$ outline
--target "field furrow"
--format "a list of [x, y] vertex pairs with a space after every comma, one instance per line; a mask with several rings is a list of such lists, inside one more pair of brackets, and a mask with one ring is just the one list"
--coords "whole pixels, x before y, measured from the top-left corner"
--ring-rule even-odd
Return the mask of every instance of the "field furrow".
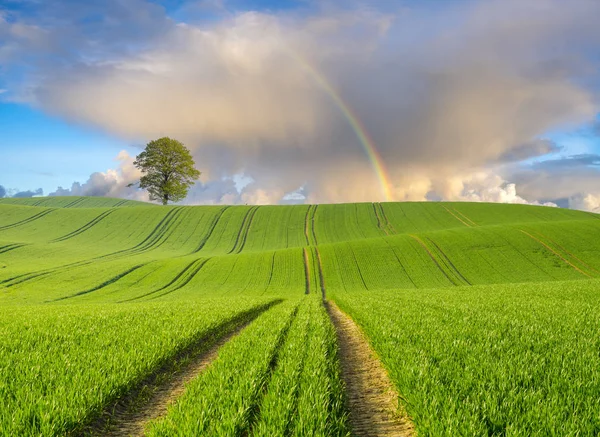
[[401, 437], [414, 436], [413, 426], [405, 413], [398, 412], [398, 402], [399, 396], [389, 378], [387, 373], [358, 326], [332, 302], [328, 302], [326, 306], [330, 317], [336, 330], [340, 353], [342, 377], [345, 384], [349, 413], [349, 422], [354, 436]]

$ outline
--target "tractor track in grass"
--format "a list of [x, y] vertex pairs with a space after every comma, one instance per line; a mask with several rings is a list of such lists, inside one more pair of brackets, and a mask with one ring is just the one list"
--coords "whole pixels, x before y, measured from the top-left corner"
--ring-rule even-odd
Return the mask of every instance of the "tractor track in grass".
[[303, 259], [305, 275], [305, 294], [310, 294], [310, 266], [307, 248], [303, 248]]
[[177, 219], [181, 212], [183, 207], [176, 207], [167, 213], [144, 240], [131, 248], [125, 249], [99, 256], [86, 260], [74, 262], [53, 268], [18, 275], [0, 281], [0, 285], [8, 288], [37, 278], [43, 276], [59, 273], [67, 269], [75, 267], [80, 267], [91, 264], [97, 261], [112, 261], [132, 255], [137, 255], [151, 250], [162, 245], [167, 237], [174, 232], [172, 222]]
[[473, 226], [462, 219], [448, 208], [444, 206], [444, 209], [451, 215], [467, 227], [471, 227]]
[[[128, 302], [138, 300], [146, 297], [153, 296], [152, 299], [160, 297], [173, 292], [187, 285], [204, 266], [211, 258], [199, 258], [192, 261], [185, 266], [172, 280], [162, 287], [139, 296], [121, 301], [118, 303]], [[157, 293], [161, 294], [156, 295]]]
[[377, 221], [377, 227], [381, 230], [387, 235], [385, 236], [389, 236], [389, 234], [388, 230], [384, 228], [382, 221], [383, 223], [383, 221], [379, 214], [378, 209], [376, 206], [376, 203], [372, 203], [373, 210]]
[[537, 234], [542, 238], [549, 242], [557, 248], [572, 258], [576, 260], [588, 269], [596, 274], [600, 274], [599, 270], [582, 260], [574, 254], [566, 249], [562, 246], [550, 238], [538, 231], [537, 230]]
[[237, 235], [235, 243], [231, 249], [227, 254], [236, 253], [240, 253], [244, 246], [246, 242], [247, 234], [251, 225], [251, 223], [258, 206], [250, 208], [246, 213], [243, 220]]
[[63, 206], [62, 208], [69, 208], [74, 207], [79, 204], [83, 202], [85, 199], [85, 197], [81, 197]]
[[468, 285], [472, 285], [470, 281], [465, 277], [444, 252], [435, 241], [427, 237], [427, 240], [436, 248], [442, 259], [445, 263], [449, 270], [457, 276], [457, 277]]
[[101, 221], [109, 215], [115, 211], [113, 210], [108, 210], [103, 212], [90, 221], [79, 228], [69, 233], [50, 241], [50, 243], [58, 242], [67, 240], [76, 236], [88, 230]]
[[311, 235], [313, 240], [312, 243], [314, 246], [318, 245], [318, 241], [316, 236], [315, 225], [315, 218], [317, 209], [319, 205], [314, 205], [311, 212], [312, 212], [311, 216], [309, 218], [310, 235]]
[[205, 236], [203, 237], [198, 246], [192, 253], [196, 253], [203, 249], [206, 244], [213, 233], [218, 223], [222, 217], [225, 212], [230, 206], [229, 205], [224, 207], [217, 213], [213, 219]]
[[415, 240], [427, 253], [432, 260], [438, 268], [444, 275], [449, 281], [453, 285], [458, 285], [455, 280], [455, 279], [451, 277], [448, 273], [442, 266], [433, 253], [425, 243], [418, 237], [414, 235], [410, 234], [408, 235]]
[[309, 205], [306, 212], [305, 219], [305, 224], [304, 231], [307, 244], [309, 247], [311, 244], [311, 242], [309, 236], [309, 216], [312, 206], [313, 205]]
[[463, 213], [456, 209], [457, 208], [452, 208], [452, 210], [464, 219], [469, 223], [470, 223], [471, 227], [475, 227], [478, 226], [477, 223], [476, 223]]
[[143, 263], [130, 268], [123, 272], [109, 279], [98, 285], [88, 289], [66, 296], [51, 300], [45, 302], [52, 302], [64, 300], [88, 294], [106, 287], [118, 281], [124, 277], [150, 263]]
[[261, 314], [283, 300], [276, 300], [269, 303], [242, 313], [232, 319], [217, 326], [179, 352], [175, 356], [168, 360], [158, 369], [114, 402], [90, 425], [80, 432], [70, 434], [80, 436], [105, 436], [110, 437], [143, 436], [148, 423], [165, 415], [169, 406], [184, 394], [186, 385], [207, 368], [217, 358], [219, 349], [237, 335]]
[[593, 277], [579, 268], [552, 248], [547, 244], [540, 239], [527, 232], [523, 230], [519, 230], [521, 232], [540, 244], [549, 251], [570, 266], [583, 275], [589, 278]]
[[322, 262], [320, 254], [318, 247], [315, 247], [315, 251], [316, 255], [318, 272], [320, 289], [321, 289], [322, 299], [325, 300], [326, 298], [326, 291], [324, 278], [323, 271]]
[[129, 200], [125, 199], [123, 200], [122, 200], [118, 202], [111, 206], [111, 208], [114, 208], [119, 207], [124, 204], [128, 202], [128, 201]]
[[381, 203], [377, 203], [378, 206], [383, 220], [385, 223], [385, 225], [388, 229], [391, 234], [396, 234], [398, 233], [394, 226], [392, 224], [387, 216], [387, 215], [383, 206]]
[[13, 243], [15, 244], [10, 244], [3, 246], [0, 247], [0, 254], [3, 254], [16, 249], [26, 246], [26, 244], [18, 243]]
[[0, 227], [0, 231], [5, 230], [24, 225], [39, 219], [47, 215], [56, 210], [56, 208], [51, 208], [38, 213], [31, 216], [27, 218], [11, 224], [3, 226]]
[[407, 437], [414, 435], [413, 426], [409, 419], [397, 409], [399, 396], [392, 384], [387, 373], [359, 327], [349, 316], [344, 313], [331, 301], [327, 301], [325, 305], [330, 318], [336, 330], [338, 341], [342, 375], [346, 390], [347, 405], [349, 410], [349, 422], [354, 436]]

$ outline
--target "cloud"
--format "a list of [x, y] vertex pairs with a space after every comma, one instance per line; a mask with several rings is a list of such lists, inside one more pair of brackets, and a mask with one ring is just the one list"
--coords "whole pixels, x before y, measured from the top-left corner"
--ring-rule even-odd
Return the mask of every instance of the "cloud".
[[[38, 62], [37, 72], [21, 84], [10, 84], [17, 94], [46, 111], [74, 121], [95, 126], [129, 140], [146, 141], [166, 134], [179, 139], [191, 148], [205, 179], [190, 195], [199, 201], [223, 202], [225, 198], [245, 203], [280, 202], [286, 194], [303, 187], [308, 202], [332, 202], [385, 200], [378, 175], [354, 129], [364, 125], [388, 172], [394, 200], [417, 200], [431, 198], [476, 198], [503, 201], [538, 200], [521, 196], [521, 181], [505, 177], [495, 167], [560, 151], [559, 145], [543, 139], [548, 131], [590, 123], [598, 110], [597, 92], [590, 78], [597, 71], [599, 59], [591, 55], [600, 42], [600, 30], [595, 19], [600, 13], [600, 3], [593, 1], [574, 2], [565, 9], [563, 0], [495, 0], [475, 2], [440, 2], [438, 15], [418, 6], [379, 10], [364, 6], [315, 8], [275, 13], [240, 12], [221, 19], [194, 23], [175, 23], [155, 6], [136, 0], [132, 6], [112, 1], [115, 7], [107, 19], [90, 27], [70, 25], [65, 29], [30, 23], [20, 31], [10, 26], [12, 44], [34, 52], [41, 41], [35, 35], [44, 34], [50, 50], [62, 54], [58, 63]], [[119, 178], [111, 173], [96, 173], [85, 183], [68, 191], [121, 194], [123, 188]], [[230, 177], [243, 173], [255, 181], [239, 193], [231, 193]], [[67, 16], [83, 17], [84, 2], [74, 12], [64, 11]], [[77, 50], [60, 51], [67, 36]], [[501, 175], [480, 180], [470, 175], [481, 173]], [[18, 52], [10, 52], [14, 63]]]
[[600, 213], [600, 190], [596, 195], [590, 194], [573, 196], [569, 201], [569, 207], [575, 209], [593, 212]]
[[89, 179], [85, 183], [74, 182], [70, 188], [58, 187], [56, 191], [49, 193], [49, 196], [94, 196], [117, 197], [139, 200], [148, 200], [147, 193], [128, 186], [131, 183], [139, 181], [141, 174], [133, 164], [134, 158], [129, 155], [126, 151], [121, 151], [114, 160], [119, 163], [116, 169], [110, 169], [104, 172], [96, 172], [90, 175]]
[[39, 188], [33, 191], [30, 190], [17, 192], [12, 195], [13, 198], [30, 198], [36, 196], [42, 196], [43, 194], [43, 188]]
[[499, 157], [499, 161], [510, 162], [516, 162], [525, 160], [531, 158], [560, 152], [563, 148], [555, 142], [547, 139], [537, 139], [518, 146], [506, 152]]
[[1, 184], [0, 186], [0, 198], [4, 198], [6, 195], [6, 190]]
[[594, 201], [600, 197], [600, 156], [593, 154], [581, 154], [561, 158], [544, 160], [525, 167], [518, 166], [506, 169], [504, 176], [514, 181], [520, 188], [521, 195], [527, 199], [545, 199], [572, 208], [593, 211], [596, 207]]

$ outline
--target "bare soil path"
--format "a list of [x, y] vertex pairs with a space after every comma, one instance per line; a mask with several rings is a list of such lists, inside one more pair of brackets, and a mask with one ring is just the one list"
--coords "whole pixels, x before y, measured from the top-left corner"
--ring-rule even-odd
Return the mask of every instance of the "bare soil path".
[[176, 369], [171, 369], [167, 372], [158, 374], [143, 388], [144, 394], [137, 392], [119, 402], [89, 429], [85, 431], [82, 435], [119, 437], [132, 436], [143, 436], [148, 423], [165, 415], [170, 405], [183, 395], [187, 384], [202, 372], [217, 358], [219, 349], [231, 339], [236, 336], [260, 314], [278, 302], [277, 301], [257, 309], [240, 324], [233, 321], [234, 325], [230, 327], [224, 327], [225, 334], [216, 340], [210, 340], [210, 346], [188, 354], [181, 362]]
[[371, 348], [361, 330], [349, 316], [344, 313], [332, 302], [328, 301], [325, 305], [337, 332], [342, 373], [342, 377], [345, 383], [348, 403], [350, 414], [349, 418], [353, 436], [411, 437], [415, 435], [412, 424], [407, 417], [398, 411], [398, 394], [394, 389], [387, 373], [375, 353]]

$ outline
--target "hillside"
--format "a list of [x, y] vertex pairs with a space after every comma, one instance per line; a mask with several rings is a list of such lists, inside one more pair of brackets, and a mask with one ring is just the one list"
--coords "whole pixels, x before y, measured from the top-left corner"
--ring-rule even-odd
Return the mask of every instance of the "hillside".
[[208, 435], [269, 436], [274, 435], [491, 436], [570, 435], [593, 436], [599, 435], [600, 363], [600, 215], [538, 206], [473, 203], [374, 203], [278, 206], [159, 206], [117, 199], [64, 197], [0, 200], [0, 436], [19, 435]]
[[209, 296], [231, 293], [250, 295], [299, 295], [309, 290], [320, 293], [320, 274], [329, 292], [365, 290], [431, 288], [523, 282], [584, 279], [600, 277], [600, 216], [579, 211], [519, 205], [440, 203], [343, 204], [339, 205], [159, 207], [133, 202], [91, 198], [44, 198], [38, 207], [31, 201], [0, 201], [0, 286], [4, 288], [1, 301], [44, 302], [59, 299], [116, 301], [192, 295]]

